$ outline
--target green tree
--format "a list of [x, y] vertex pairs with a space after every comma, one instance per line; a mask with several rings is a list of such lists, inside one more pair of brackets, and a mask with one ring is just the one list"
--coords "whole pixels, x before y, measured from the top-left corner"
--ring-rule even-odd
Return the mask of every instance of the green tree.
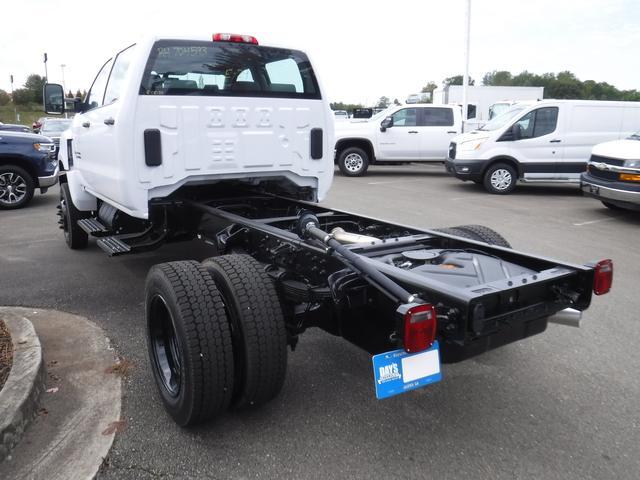
[[74, 96], [73, 92], [71, 91], [73, 90], [69, 90], [66, 94], [65, 97], [68, 98], [73, 98]]
[[486, 73], [483, 77], [482, 84], [486, 86], [505, 86], [512, 85], [512, 76], [510, 72], [506, 71], [495, 71]]
[[27, 79], [24, 85], [24, 88], [32, 92], [33, 101], [40, 104], [43, 102], [43, 89], [45, 82], [45, 78], [36, 74], [32, 74], [27, 77]]
[[10, 95], [5, 91], [1, 89], [0, 90], [0, 106], [4, 106], [10, 103], [11, 99]]
[[83, 94], [82, 93], [80, 90], [81, 89], [78, 89], [75, 95], [75, 98], [84, 98]]
[[384, 96], [380, 97], [376, 105], [374, 106], [377, 108], [387, 108], [390, 104], [390, 100], [388, 97]]
[[[443, 84], [448, 85], [462, 85], [463, 83], [463, 75], [456, 75], [447, 78], [443, 80]], [[469, 77], [469, 85], [473, 85], [475, 84], [475, 80], [473, 78]]]
[[13, 100], [16, 105], [26, 105], [34, 102], [33, 91], [23, 88], [14, 90], [12, 96]]
[[434, 90], [438, 88], [438, 86], [435, 82], [431, 81], [430, 81], [421, 89], [421, 93], [430, 93], [432, 94]]
[[397, 98], [396, 98], [393, 100], [393, 104], [397, 106], [401, 105], [401, 104]]
[[335, 111], [336, 110], [345, 110], [349, 112], [353, 111], [353, 110], [358, 108], [362, 108], [363, 106], [362, 104], [358, 104], [339, 102], [333, 102], [331, 103], [330, 104], [330, 108]]

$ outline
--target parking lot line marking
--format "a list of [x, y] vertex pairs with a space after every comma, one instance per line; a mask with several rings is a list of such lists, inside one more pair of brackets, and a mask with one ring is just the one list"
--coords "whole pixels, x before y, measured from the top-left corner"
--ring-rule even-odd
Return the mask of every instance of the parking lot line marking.
[[598, 223], [604, 222], [617, 219], [625, 215], [621, 215], [621, 216], [612, 217], [601, 219], [590, 221], [578, 223], [573, 223], [574, 226], [580, 226]]
[[400, 180], [390, 181], [372, 182], [368, 182], [369, 185], [393, 184], [398, 183], [409, 183], [423, 181], [423, 179], [416, 179], [414, 180]]

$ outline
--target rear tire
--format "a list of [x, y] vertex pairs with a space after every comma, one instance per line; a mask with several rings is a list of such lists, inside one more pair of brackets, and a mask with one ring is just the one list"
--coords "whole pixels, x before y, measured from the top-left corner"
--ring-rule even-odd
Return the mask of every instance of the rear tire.
[[179, 261], [154, 265], [147, 276], [145, 294], [146, 302], [147, 340], [152, 372], [165, 408], [179, 426], [186, 426], [202, 423], [224, 412], [229, 406], [233, 391], [234, 369], [231, 333], [222, 298], [211, 276], [203, 266], [193, 261]]
[[355, 147], [349, 147], [340, 152], [338, 160], [338, 166], [343, 175], [350, 177], [364, 176], [368, 168], [370, 160], [368, 154], [363, 149]]
[[473, 240], [480, 241], [493, 245], [509, 248], [513, 248], [504, 237], [494, 230], [488, 227], [480, 225], [464, 225], [460, 226], [438, 229], [437, 231], [466, 238]]
[[20, 167], [13, 165], [0, 165], [0, 209], [18, 209], [25, 206], [32, 200], [35, 189], [34, 179], [27, 171]]
[[515, 188], [517, 180], [517, 173], [513, 167], [505, 163], [496, 163], [489, 167], [484, 174], [483, 181], [484, 187], [489, 193], [496, 194], [507, 194], [512, 192]]
[[233, 254], [206, 259], [202, 265], [209, 271], [222, 295], [231, 327], [235, 364], [235, 388], [231, 406], [236, 409], [241, 409], [265, 404], [279, 393], [285, 380], [287, 360], [287, 340], [285, 324], [281, 306], [274, 284], [264, 270], [264, 266], [248, 255]]
[[60, 201], [58, 207], [59, 224], [64, 233], [65, 241], [70, 249], [83, 249], [87, 247], [88, 243], [88, 234], [78, 226], [77, 221], [83, 218], [87, 218], [88, 214], [77, 209], [73, 203], [70, 193], [68, 183], [62, 183], [60, 186]]

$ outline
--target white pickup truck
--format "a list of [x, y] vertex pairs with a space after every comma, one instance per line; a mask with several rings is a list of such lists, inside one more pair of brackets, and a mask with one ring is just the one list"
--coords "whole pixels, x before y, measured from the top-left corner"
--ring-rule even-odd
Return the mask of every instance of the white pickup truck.
[[442, 162], [446, 160], [450, 140], [456, 135], [462, 132], [461, 110], [457, 106], [443, 105], [401, 105], [381, 112], [365, 122], [344, 122], [336, 123], [336, 155], [335, 160], [343, 174], [347, 176], [364, 176], [370, 164], [381, 163], [429, 162]]
[[[440, 381], [440, 362], [456, 362], [543, 331], [550, 321], [576, 324], [594, 294], [607, 293], [612, 282], [612, 264], [608, 259], [591, 266], [565, 264], [516, 252], [497, 232], [475, 225], [438, 230], [416, 229], [318, 206], [331, 184], [333, 172], [333, 115], [307, 56], [301, 51], [259, 45], [254, 36], [218, 34], [202, 38], [153, 37], [123, 49], [102, 66], [84, 102], [77, 101], [72, 127], [64, 133], [60, 146], [60, 225], [70, 249], [87, 248], [89, 235], [110, 257], [147, 251], [169, 242], [202, 239], [211, 247], [212, 257], [197, 263], [188, 243], [183, 250], [185, 260], [153, 265], [147, 276], [144, 297], [147, 343], [151, 368], [164, 407], [180, 426], [199, 424], [227, 410], [258, 407], [275, 397], [284, 385], [288, 352], [308, 328], [317, 327], [339, 336], [373, 354], [375, 396], [381, 399]], [[456, 112], [445, 107], [412, 108], [416, 118], [439, 118], [446, 136], [458, 132]], [[422, 139], [417, 126], [409, 127], [411, 112], [398, 110], [384, 123], [387, 133]], [[45, 110], [52, 115], [65, 113], [62, 86], [48, 83], [44, 88]], [[440, 151], [420, 158], [444, 158]]]

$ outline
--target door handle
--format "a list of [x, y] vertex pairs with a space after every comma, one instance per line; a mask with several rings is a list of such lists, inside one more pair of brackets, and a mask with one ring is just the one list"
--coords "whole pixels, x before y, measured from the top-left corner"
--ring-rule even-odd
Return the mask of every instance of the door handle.
[[455, 134], [458, 132], [456, 131], [447, 131], [448, 134]]
[[82, 125], [84, 128], [89, 128], [90, 126], [90, 122], [88, 121], [85, 122], [83, 122]]
[[550, 140], [550, 143], [559, 143], [562, 141], [559, 139], [553, 139], [555, 140]]
[[112, 117], [109, 117], [104, 120], [104, 124], [109, 125], [114, 125], [115, 121]]
[[416, 134], [419, 132], [417, 131], [410, 131], [407, 133], [412, 134]]

